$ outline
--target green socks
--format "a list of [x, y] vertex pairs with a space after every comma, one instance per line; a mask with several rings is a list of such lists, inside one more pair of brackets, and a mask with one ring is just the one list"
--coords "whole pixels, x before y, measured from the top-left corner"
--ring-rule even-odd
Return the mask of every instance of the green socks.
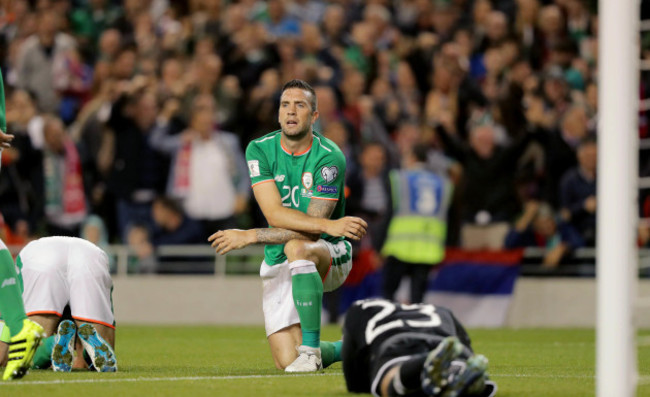
[[342, 341], [341, 340], [334, 342], [330, 342], [322, 341], [320, 346], [321, 350], [321, 355], [323, 368], [325, 368], [336, 362], [341, 361], [341, 355]]
[[321, 311], [322, 307], [323, 287], [321, 279], [314, 263], [306, 260], [298, 260], [290, 263], [290, 267], [292, 276], [292, 289], [294, 304], [299, 315], [302, 332], [302, 344], [309, 347], [320, 348]]
[[51, 356], [54, 345], [55, 334], [42, 340], [41, 344], [36, 351], [33, 359], [33, 363], [32, 368], [39, 369], [46, 369], [50, 367], [51, 361]]
[[302, 345], [321, 349], [321, 356], [323, 368], [325, 368], [336, 362], [341, 361], [341, 355], [342, 341], [330, 342], [320, 341], [321, 317], [323, 289], [322, 281], [314, 263], [306, 260], [298, 260], [290, 263], [292, 278], [292, 289], [294, 304], [299, 315], [302, 332]]
[[10, 253], [7, 249], [0, 249], [0, 311], [12, 337], [19, 333], [22, 329], [23, 324], [23, 320], [27, 318], [24, 308], [22, 297], [22, 292], [19, 286], [19, 282], [13, 259]]

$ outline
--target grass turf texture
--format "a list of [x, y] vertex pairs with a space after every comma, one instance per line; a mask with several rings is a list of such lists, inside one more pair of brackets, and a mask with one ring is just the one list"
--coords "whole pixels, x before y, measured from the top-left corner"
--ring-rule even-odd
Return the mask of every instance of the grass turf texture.
[[[162, 327], [120, 326], [117, 331], [117, 351], [119, 373], [100, 373], [85, 371], [62, 373], [34, 369], [22, 380], [11, 382], [0, 382], [0, 396], [45, 396], [49, 397], [82, 395], [93, 396], [283, 396], [347, 396], [340, 362], [325, 370], [322, 374], [300, 375], [286, 375], [281, 371], [274, 369], [262, 327], [166, 326]], [[595, 391], [595, 335], [593, 330], [576, 329], [550, 330], [535, 329], [519, 330], [500, 329], [496, 330], [470, 330], [475, 351], [485, 354], [490, 360], [490, 375], [499, 385], [498, 396], [593, 396]], [[640, 382], [637, 396], [650, 396], [650, 345], [640, 344], [638, 351]], [[323, 329], [324, 340], [335, 340], [340, 334], [339, 327], [329, 326]], [[640, 339], [650, 339], [650, 331], [642, 331]]]

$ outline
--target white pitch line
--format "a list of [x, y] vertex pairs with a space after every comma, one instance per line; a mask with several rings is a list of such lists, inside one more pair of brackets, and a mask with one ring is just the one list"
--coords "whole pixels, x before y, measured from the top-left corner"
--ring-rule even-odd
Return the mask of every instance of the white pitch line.
[[[540, 375], [518, 374], [499, 374], [489, 373], [490, 377], [497, 378], [503, 377], [518, 378], [534, 378], [557, 379], [595, 379], [595, 375]], [[650, 384], [650, 375], [639, 375], [638, 380], [638, 384], [641, 385]]]
[[[0, 387], [34, 385], [78, 384], [107, 383], [150, 382], [165, 381], [169, 382], [184, 381], [232, 380], [247, 379], [262, 379], [286, 377], [327, 376], [341, 376], [342, 372], [327, 372], [316, 374], [296, 374], [288, 375], [284, 374], [272, 375], [252, 375], [198, 376], [176, 377], [152, 377], [122, 378], [72, 379], [68, 380], [64, 379], [37, 381], [28, 381], [0, 382]], [[509, 378], [530, 378], [553, 379], [585, 379], [596, 378], [592, 375], [541, 375], [519, 374], [496, 374], [492, 373], [491, 376], [496, 379], [504, 377]], [[641, 385], [650, 384], [650, 376], [646, 375], [641, 375], [638, 382]]]
[[489, 376], [496, 378], [502, 377], [519, 378], [532, 378], [555, 379], [584, 379], [595, 378], [595, 375], [566, 375], [562, 374], [558, 375], [545, 375], [523, 374], [497, 374], [488, 372]]
[[26, 381], [0, 382], [0, 387], [6, 386], [37, 385], [72, 384], [99, 383], [141, 382], [146, 381], [187, 381], [222, 380], [255, 379], [287, 377], [322, 376], [341, 376], [342, 372], [330, 372], [326, 373], [313, 374], [271, 375], [243, 375], [221, 376], [198, 376], [176, 377], [149, 377], [127, 378], [81, 379], [69, 379], [71, 380], [62, 379], [42, 381]]

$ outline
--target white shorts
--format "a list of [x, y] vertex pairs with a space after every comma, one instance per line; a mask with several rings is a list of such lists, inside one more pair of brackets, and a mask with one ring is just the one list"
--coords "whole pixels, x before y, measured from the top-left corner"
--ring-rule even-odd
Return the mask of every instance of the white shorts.
[[107, 254], [97, 246], [83, 239], [67, 237], [46, 237], [29, 243], [19, 254], [17, 261], [22, 268], [24, 287], [23, 298], [27, 314], [54, 314], [61, 316], [65, 306], [69, 303], [73, 319], [101, 324], [113, 328], [115, 324], [112, 303], [112, 280], [109, 273], [109, 262]]
[[[292, 290], [292, 279], [288, 261], [271, 266], [263, 262], [260, 269], [260, 275], [263, 281], [263, 310], [267, 337], [272, 334], [294, 324], [300, 323], [299, 317], [294, 305]], [[352, 268], [352, 249], [350, 243], [344, 240], [334, 244], [320, 238], [317, 243], [324, 244], [330, 253], [331, 258], [329, 270], [323, 282], [323, 288], [325, 292], [333, 291], [342, 285]]]

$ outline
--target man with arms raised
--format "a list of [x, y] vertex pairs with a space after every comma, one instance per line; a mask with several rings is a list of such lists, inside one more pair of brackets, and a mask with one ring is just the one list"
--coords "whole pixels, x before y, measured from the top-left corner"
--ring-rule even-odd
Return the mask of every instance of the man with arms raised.
[[245, 152], [254, 195], [270, 227], [266, 229], [234, 230], [219, 231], [208, 238], [218, 253], [222, 254], [256, 243], [266, 244], [264, 261], [260, 271], [263, 282], [263, 307], [267, 336], [276, 366], [288, 372], [307, 372], [316, 371], [340, 359], [340, 342], [320, 342], [320, 323], [323, 290], [330, 291], [339, 287], [348, 275], [352, 265], [351, 244], [343, 238], [359, 239], [365, 234], [367, 225], [361, 218], [344, 216], [345, 200], [344, 196], [345, 158], [336, 144], [313, 131], [313, 123], [318, 119], [317, 100], [313, 88], [302, 80], [292, 80], [284, 85], [280, 101], [279, 118], [281, 129], [251, 142]]

